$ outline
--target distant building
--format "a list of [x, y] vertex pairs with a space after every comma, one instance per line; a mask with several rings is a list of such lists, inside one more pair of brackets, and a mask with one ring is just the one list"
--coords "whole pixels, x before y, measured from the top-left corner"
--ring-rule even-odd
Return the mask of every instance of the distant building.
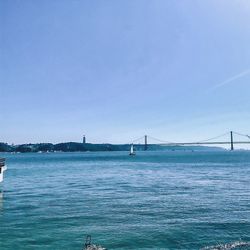
[[84, 145], [86, 142], [86, 136], [84, 134], [83, 139], [82, 143], [83, 142]]

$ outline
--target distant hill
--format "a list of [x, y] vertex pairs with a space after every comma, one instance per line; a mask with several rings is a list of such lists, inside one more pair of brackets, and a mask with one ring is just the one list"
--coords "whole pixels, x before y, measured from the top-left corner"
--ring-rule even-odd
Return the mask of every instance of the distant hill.
[[[4, 143], [0, 143], [0, 152], [19, 152], [23, 153], [34, 152], [54, 152], [58, 151], [65, 152], [80, 152], [91, 151], [95, 152], [100, 151], [130, 151], [130, 144], [105, 144], [107, 143], [101, 144], [84, 143], [70, 142], [66, 142], [64, 143], [60, 143], [56, 144], [48, 143], [26, 144], [16, 145], [11, 145]], [[212, 150], [222, 150], [222, 148], [217, 147], [195, 146], [166, 146], [151, 144], [148, 145], [148, 150], [151, 151], [165, 150], [172, 151], [181, 150], [185, 151], [187, 150], [191, 151]], [[135, 144], [134, 146], [135, 150], [140, 151], [144, 150], [144, 144]]]

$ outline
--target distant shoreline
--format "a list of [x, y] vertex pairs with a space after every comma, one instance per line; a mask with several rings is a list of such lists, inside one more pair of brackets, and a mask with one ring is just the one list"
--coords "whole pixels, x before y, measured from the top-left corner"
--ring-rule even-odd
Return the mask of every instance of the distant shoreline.
[[[101, 144], [83, 143], [73, 142], [66, 142], [64, 143], [53, 144], [51, 143], [40, 143], [30, 144], [10, 145], [6, 143], [0, 143], [0, 152], [27, 153], [35, 153], [56, 152], [85, 152], [90, 151], [88, 152], [122, 151], [130, 151], [130, 144], [109, 144], [105, 143]], [[206, 150], [224, 150], [219, 147], [195, 146], [167, 146], [152, 144], [148, 144], [147, 150], [152, 151], [160, 150], [165, 151], [174, 151], [179, 150], [183, 151]], [[135, 150], [140, 151], [144, 151], [144, 144], [134, 144]]]

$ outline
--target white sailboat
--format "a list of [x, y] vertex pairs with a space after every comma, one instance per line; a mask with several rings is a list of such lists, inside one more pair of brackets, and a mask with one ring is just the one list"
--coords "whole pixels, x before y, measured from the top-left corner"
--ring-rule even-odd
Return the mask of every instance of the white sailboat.
[[0, 158], [0, 182], [4, 181], [3, 180], [3, 173], [7, 168], [5, 164], [5, 159], [4, 158]]
[[137, 154], [135, 152], [134, 149], [133, 144], [131, 144], [130, 153], [129, 155], [133, 156]]

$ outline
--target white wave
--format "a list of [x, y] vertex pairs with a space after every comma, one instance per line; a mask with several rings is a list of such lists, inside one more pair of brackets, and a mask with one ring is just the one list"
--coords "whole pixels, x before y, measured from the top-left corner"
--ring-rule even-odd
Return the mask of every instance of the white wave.
[[236, 241], [237, 242], [223, 244], [219, 244], [215, 246], [208, 246], [201, 249], [202, 250], [223, 250], [240, 249], [246, 249], [244, 250], [250, 249], [250, 242]]

